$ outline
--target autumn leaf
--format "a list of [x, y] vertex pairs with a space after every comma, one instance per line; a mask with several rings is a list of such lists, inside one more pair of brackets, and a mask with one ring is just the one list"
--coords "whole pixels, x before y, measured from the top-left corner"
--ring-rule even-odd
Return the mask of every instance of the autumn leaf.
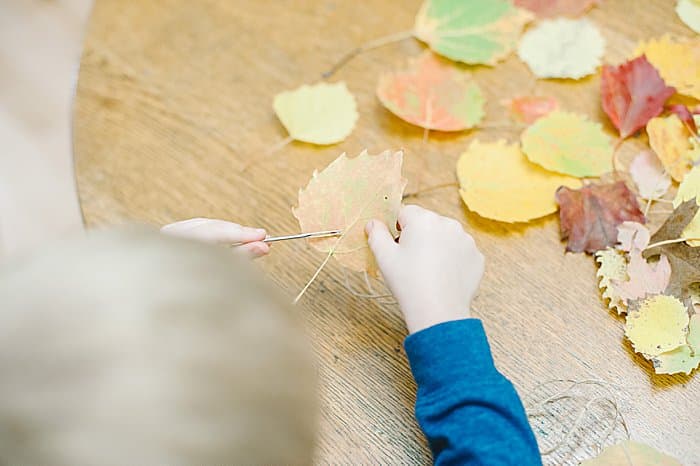
[[617, 249], [628, 252], [636, 249], [640, 251], [645, 249], [648, 245], [650, 240], [650, 233], [647, 227], [640, 223], [631, 221], [626, 221], [617, 226], [618, 233], [617, 236]]
[[687, 296], [691, 285], [696, 282], [700, 282], [700, 248], [694, 248], [683, 242], [673, 242], [656, 246], [655, 243], [677, 240], [682, 238], [682, 232], [700, 210], [695, 200], [691, 199], [679, 205], [660, 228], [652, 236], [650, 246], [643, 252], [643, 256], [647, 258], [661, 254], [667, 257], [671, 266], [671, 273], [670, 282], [666, 292], [680, 298]]
[[576, 20], [560, 18], [553, 20], [545, 20], [525, 33], [520, 42], [518, 49], [518, 54], [521, 60], [527, 64], [535, 76], [542, 78], [565, 78], [578, 79], [594, 73], [600, 65], [605, 46], [605, 40], [595, 25], [587, 19]]
[[666, 171], [677, 181], [681, 181], [685, 175], [700, 157], [700, 146], [688, 129], [676, 114], [672, 114], [665, 117], [652, 118], [647, 125], [647, 130], [650, 146], [658, 156]]
[[480, 64], [493, 65], [508, 56], [512, 51], [523, 28], [533, 17], [528, 11], [514, 7], [509, 1], [501, 0], [427, 0], [422, 5], [416, 18], [414, 33], [417, 38], [428, 44], [433, 51], [450, 59], [470, 64]]
[[601, 125], [590, 121], [585, 116], [559, 111], [555, 111], [539, 119], [521, 134], [522, 150], [530, 160], [540, 165], [546, 169], [573, 176], [582, 177], [599, 176], [612, 170], [612, 160], [613, 148], [610, 142], [610, 138], [603, 132]]
[[686, 335], [689, 318], [688, 310], [682, 302], [676, 297], [663, 295], [657, 295], [648, 298], [641, 302], [637, 310], [630, 310], [627, 315], [625, 327], [625, 335], [631, 342], [635, 352], [642, 353], [647, 357], [652, 356], [657, 356], [662, 353], [675, 349], [682, 345], [686, 344]]
[[[696, 166], [685, 176], [679, 187], [673, 202], [673, 207], [676, 208], [684, 202], [693, 199], [697, 202], [700, 197], [700, 167]], [[700, 238], [700, 211], [699, 211], [685, 227], [679, 236], [685, 238]], [[692, 247], [700, 247], [700, 240], [696, 239], [690, 239], [685, 242]]]
[[665, 101], [675, 93], [675, 89], [665, 85], [658, 72], [643, 55], [616, 67], [608, 65], [603, 67], [601, 79], [601, 94], [603, 109], [619, 131], [622, 138], [627, 137], [646, 125], [650, 119], [657, 116], [662, 112]]
[[678, 0], [676, 7], [676, 12], [680, 19], [690, 28], [697, 33], [700, 33], [700, 6], [698, 3], [691, 0]]
[[629, 170], [631, 176], [637, 186], [639, 194], [643, 199], [657, 199], [662, 197], [668, 190], [671, 185], [670, 177], [665, 171], [658, 157], [651, 151], [646, 150], [639, 153], [633, 160], [630, 165]]
[[515, 0], [514, 4], [519, 7], [524, 8], [530, 11], [540, 18], [546, 18], [560, 16], [578, 17], [582, 15], [589, 9], [600, 2], [599, 0]]
[[677, 92], [700, 100], [700, 39], [675, 39], [668, 35], [664, 35], [663, 37], [640, 43], [635, 51], [634, 56], [646, 55], [647, 59], [659, 72], [661, 76], [667, 84], [676, 88]]
[[645, 218], [640, 210], [634, 193], [628, 189], [624, 182], [619, 182], [608, 184], [591, 184], [576, 190], [565, 187], [559, 188], [556, 193], [556, 199], [560, 207], [560, 227], [562, 239], [568, 239], [567, 251], [592, 253], [613, 245], [617, 242], [617, 226], [627, 220], [631, 221], [644, 222]]
[[680, 462], [669, 456], [656, 450], [650, 446], [629, 440], [626, 440], [618, 444], [606, 447], [597, 457], [581, 462], [579, 466], [622, 466], [626, 465], [643, 466], [682, 466]]
[[493, 143], [481, 143], [477, 140], [473, 142], [461, 156], [457, 164], [457, 172], [459, 180], [461, 197], [469, 209], [484, 217], [505, 222], [522, 222], [541, 217], [555, 212], [557, 208], [553, 193], [560, 186], [579, 187], [582, 183], [577, 179], [546, 171], [537, 165], [532, 163], [525, 158], [516, 144], [508, 144], [503, 140]]
[[358, 118], [357, 107], [355, 99], [343, 82], [334, 84], [320, 83], [312, 86], [304, 85], [293, 91], [286, 91], [276, 95], [273, 104], [274, 110], [278, 117], [293, 139], [316, 144], [334, 144], [342, 141], [351, 133]]
[[408, 122], [428, 129], [446, 131], [458, 131], [475, 126], [484, 116], [484, 98], [477, 84], [465, 72], [459, 72], [454, 68], [427, 51], [410, 62], [409, 69], [401, 72], [386, 74], [380, 77], [377, 89], [377, 96], [384, 106], [397, 116]]
[[332, 251], [332, 256], [342, 265], [354, 271], [363, 271], [376, 272], [374, 260], [368, 245], [364, 229], [366, 222], [374, 218], [382, 220], [390, 227], [392, 234], [397, 235], [395, 227], [406, 181], [401, 175], [402, 159], [402, 152], [387, 151], [375, 156], [364, 151], [358, 156], [351, 159], [343, 154], [320, 172], [314, 173], [306, 188], [299, 190], [298, 206], [292, 210], [300, 224], [301, 230], [310, 232], [340, 229], [344, 232], [341, 237], [309, 240], [310, 244], [318, 250], [328, 253]]
[[659, 261], [655, 263], [649, 263], [643, 258], [640, 250], [636, 249], [632, 249], [629, 253], [629, 262], [626, 269], [627, 280], [613, 280], [612, 285], [615, 289], [615, 294], [621, 298], [624, 303], [628, 305], [630, 301], [661, 293], [666, 289], [669, 283], [671, 272], [670, 264], [666, 256], [661, 255]]
[[657, 374], [673, 374], [682, 373], [689, 374], [700, 365], [700, 314], [696, 313], [690, 317], [687, 336], [686, 335], [687, 343], [673, 350], [659, 354], [651, 359]]
[[609, 309], [615, 309], [620, 314], [626, 311], [625, 301], [619, 295], [616, 289], [613, 285], [613, 281], [621, 281], [627, 279], [627, 264], [624, 252], [614, 248], [606, 248], [595, 253], [595, 260], [598, 265], [598, 269], [596, 273], [601, 294]]
[[695, 122], [695, 118], [698, 113], [698, 109], [697, 108], [692, 111], [686, 106], [682, 104], [674, 104], [667, 107], [667, 110], [677, 115], [684, 125], [690, 130], [691, 134], [697, 135], [697, 126]]
[[518, 122], [530, 124], [542, 117], [558, 109], [559, 105], [558, 101], [553, 97], [539, 96], [522, 96], [511, 99], [505, 100], [501, 103], [510, 111], [511, 116]]

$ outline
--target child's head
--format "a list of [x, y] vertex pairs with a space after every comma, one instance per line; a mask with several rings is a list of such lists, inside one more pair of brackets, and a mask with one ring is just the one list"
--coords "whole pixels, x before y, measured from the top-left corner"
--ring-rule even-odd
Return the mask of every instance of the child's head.
[[6, 264], [0, 271], [0, 464], [303, 464], [311, 461], [316, 428], [316, 375], [309, 348], [285, 305], [249, 265], [226, 250], [166, 237], [144, 230], [104, 231], [61, 244], [30, 258]]

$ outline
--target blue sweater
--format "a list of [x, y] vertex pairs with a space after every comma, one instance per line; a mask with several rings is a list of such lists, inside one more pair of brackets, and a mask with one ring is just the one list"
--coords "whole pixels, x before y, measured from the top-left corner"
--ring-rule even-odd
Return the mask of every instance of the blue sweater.
[[439, 324], [408, 336], [404, 343], [413, 374], [417, 384], [416, 417], [428, 441], [436, 465], [541, 465], [541, 460], [535, 438], [520, 400], [512, 384], [496, 369], [482, 324], [478, 319], [466, 319]]

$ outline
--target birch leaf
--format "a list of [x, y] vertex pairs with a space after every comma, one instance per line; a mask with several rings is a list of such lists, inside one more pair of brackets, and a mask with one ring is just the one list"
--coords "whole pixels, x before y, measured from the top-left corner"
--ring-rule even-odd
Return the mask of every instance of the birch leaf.
[[691, 0], [678, 0], [676, 7], [676, 12], [680, 19], [690, 28], [697, 33], [700, 33], [700, 5], [699, 5]]
[[527, 9], [533, 13], [538, 17], [545, 18], [560, 16], [578, 17], [585, 13], [589, 9], [600, 2], [600, 0], [515, 0], [514, 5]]
[[313, 239], [308, 241], [315, 249], [328, 253], [334, 248], [333, 256], [342, 265], [354, 271], [366, 271], [376, 274], [376, 268], [364, 230], [365, 224], [371, 219], [382, 219], [391, 229], [392, 234], [398, 235], [395, 227], [406, 181], [401, 174], [403, 152], [386, 151], [374, 156], [364, 151], [358, 156], [351, 159], [343, 154], [320, 172], [315, 172], [307, 186], [299, 191], [298, 206], [291, 210], [300, 223], [301, 231], [310, 232], [340, 229], [344, 231], [342, 237]]
[[286, 91], [276, 95], [273, 104], [274, 111], [292, 138], [296, 140], [320, 145], [333, 144], [343, 141], [352, 131], [358, 118], [357, 105], [354, 97], [349, 91], [345, 83], [332, 84], [321, 83], [310, 86], [304, 85], [293, 91]]
[[382, 104], [401, 119], [418, 126], [432, 130], [449, 131], [460, 131], [476, 125], [484, 116], [484, 98], [477, 84], [465, 73], [457, 70], [434, 56], [431, 52], [427, 51], [410, 62], [409, 68], [405, 71], [386, 74], [380, 77], [377, 89], [377, 95]]
[[575, 20], [561, 18], [554, 20], [545, 20], [527, 32], [523, 37], [518, 48], [518, 54], [521, 60], [527, 64], [535, 76], [542, 78], [566, 78], [579, 79], [585, 76], [595, 73], [601, 62], [605, 46], [605, 41], [598, 29], [593, 23], [586, 19]]
[[595, 258], [598, 268], [596, 275], [599, 280], [598, 284], [604, 301], [606, 302], [609, 309], [615, 309], [620, 314], [626, 311], [626, 307], [624, 301], [619, 295], [615, 287], [612, 285], [613, 281], [624, 281], [627, 277], [627, 263], [623, 252], [614, 248], [606, 248], [595, 253]]
[[650, 146], [658, 156], [666, 171], [677, 181], [681, 181], [700, 157], [700, 146], [689, 131], [676, 114], [671, 114], [665, 117], [652, 118], [647, 125], [647, 130]]
[[661, 76], [668, 85], [676, 88], [677, 92], [700, 100], [700, 39], [675, 39], [668, 35], [664, 35], [663, 37], [640, 43], [633, 56], [645, 55], [649, 61], [659, 72]]
[[673, 374], [682, 373], [689, 374], [700, 365], [700, 314], [695, 314], [690, 317], [688, 334], [687, 335], [687, 344], [683, 345], [671, 351], [662, 353], [652, 359], [656, 374]]
[[494, 143], [481, 143], [475, 140], [461, 156], [457, 164], [457, 172], [459, 180], [461, 197], [469, 209], [486, 218], [507, 222], [524, 222], [556, 212], [557, 206], [554, 197], [554, 191], [560, 186], [578, 187], [582, 184], [578, 179], [546, 171], [523, 156], [518, 146], [502, 140]]
[[613, 149], [609, 137], [604, 133], [601, 124], [590, 122], [585, 116], [559, 111], [555, 111], [539, 119], [522, 133], [521, 138], [523, 151], [530, 160], [540, 165], [546, 169], [569, 175], [580, 177], [599, 176], [612, 170], [612, 159]]
[[597, 457], [581, 462], [579, 466], [619, 466], [623, 465], [646, 466], [682, 466], [680, 462], [669, 456], [656, 450], [650, 446], [629, 440], [626, 440], [618, 444], [606, 447]]
[[651, 151], [646, 150], [641, 152], [635, 157], [630, 165], [629, 170], [631, 176], [637, 186], [640, 196], [646, 199], [656, 199], [660, 198], [667, 192], [671, 185], [670, 177], [665, 171], [658, 157]]
[[689, 320], [688, 312], [684, 304], [674, 296], [658, 295], [646, 299], [641, 302], [638, 310], [628, 312], [625, 327], [625, 334], [636, 352], [651, 356], [657, 356], [662, 353], [673, 350], [686, 343], [686, 333]]
[[426, 0], [422, 5], [416, 18], [414, 33], [417, 38], [428, 44], [433, 51], [452, 60], [472, 64], [480, 64], [493, 65], [506, 57], [511, 53], [524, 26], [532, 19], [532, 15], [526, 10], [514, 7], [510, 1], [500, 0]]

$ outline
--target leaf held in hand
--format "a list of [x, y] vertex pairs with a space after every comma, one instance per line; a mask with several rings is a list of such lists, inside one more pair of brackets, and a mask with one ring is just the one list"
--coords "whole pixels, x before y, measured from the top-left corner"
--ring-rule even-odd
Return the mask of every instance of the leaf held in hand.
[[386, 74], [380, 77], [377, 89], [377, 96], [384, 106], [397, 116], [408, 122], [427, 129], [445, 131], [458, 131], [473, 127], [484, 117], [484, 98], [477, 84], [466, 74], [455, 69], [427, 51], [410, 62], [409, 70]]
[[618, 444], [606, 447], [601, 454], [594, 458], [581, 462], [579, 466], [619, 466], [623, 465], [646, 466], [682, 466], [680, 462], [669, 456], [656, 450], [650, 446], [629, 440], [626, 440]]
[[616, 244], [618, 233], [617, 226], [626, 221], [644, 222], [645, 218], [639, 207], [634, 193], [628, 189], [624, 182], [617, 183], [589, 185], [575, 191], [563, 186], [556, 191], [556, 199], [560, 206], [560, 227], [562, 239], [568, 239], [567, 251], [592, 253]]
[[333, 251], [333, 256], [344, 266], [354, 271], [376, 272], [374, 259], [369, 249], [364, 229], [366, 223], [371, 219], [379, 219], [385, 222], [396, 237], [397, 232], [395, 227], [406, 181], [401, 174], [403, 153], [387, 151], [375, 156], [370, 155], [364, 150], [359, 156], [351, 159], [343, 154], [320, 172], [314, 173], [306, 188], [299, 190], [298, 205], [292, 212], [300, 223], [301, 231], [308, 232], [343, 229], [342, 237], [313, 239], [308, 241], [315, 248], [324, 252]]
[[428, 44], [433, 51], [450, 59], [470, 64], [479, 64], [494, 65], [511, 53], [524, 26], [532, 19], [532, 15], [526, 10], [514, 7], [509, 1], [501, 0], [426, 0], [422, 5], [416, 18], [414, 33], [417, 38]]
[[555, 111], [539, 119], [522, 133], [521, 138], [523, 151], [529, 159], [547, 169], [561, 173], [579, 177], [599, 176], [612, 170], [612, 160], [613, 148], [610, 142], [610, 138], [604, 133], [600, 124], [589, 121], [586, 117], [571, 113]]
[[609, 309], [615, 309], [620, 314], [625, 312], [626, 308], [623, 300], [617, 292], [616, 288], [612, 285], [613, 281], [621, 281], [627, 279], [627, 263], [623, 252], [614, 248], [606, 248], [595, 253], [595, 259], [598, 264], [598, 269], [596, 275], [599, 279], [599, 286], [604, 302], [605, 300]]
[[577, 179], [547, 171], [527, 160], [515, 144], [510, 145], [503, 141], [492, 143], [481, 143], [475, 140], [462, 155], [457, 164], [457, 172], [459, 180], [461, 197], [469, 208], [483, 217], [505, 222], [522, 222], [541, 217], [555, 212], [557, 208], [553, 193], [560, 186], [579, 187], [582, 183]]
[[560, 16], [577, 17], [582, 15], [589, 9], [600, 2], [600, 0], [514, 0], [516, 6], [524, 8], [534, 13], [537, 17], [544, 18], [555, 17]]
[[663, 106], [667, 99], [675, 93], [675, 89], [666, 85], [656, 69], [649, 62], [643, 55], [616, 67], [608, 65], [603, 67], [601, 79], [601, 94], [603, 109], [619, 131], [622, 138], [626, 138], [638, 130], [644, 127], [650, 119], [659, 115], [663, 110]]
[[304, 85], [295, 90], [282, 92], [275, 96], [273, 104], [274, 111], [293, 139], [314, 144], [333, 144], [343, 141], [352, 131], [358, 118], [357, 105], [354, 97], [349, 91], [344, 82], [333, 84], [321, 83], [310, 86]]
[[663, 196], [668, 190], [671, 185], [671, 181], [669, 176], [665, 171], [658, 157], [651, 151], [647, 150], [639, 153], [633, 160], [630, 165], [629, 170], [631, 176], [637, 186], [640, 196], [646, 199], [657, 199]]
[[700, 4], [696, 3], [691, 0], [678, 0], [676, 7], [676, 12], [680, 19], [690, 28], [697, 33], [700, 33]]
[[553, 97], [537, 96], [523, 96], [503, 101], [503, 105], [508, 108], [513, 119], [520, 122], [530, 124], [542, 117], [558, 109], [559, 105], [558, 101]]
[[700, 145], [694, 139], [692, 135], [676, 114], [651, 119], [646, 126], [650, 145], [659, 158], [667, 172], [677, 181], [681, 181], [685, 175], [692, 167], [695, 161], [700, 160]]
[[663, 37], [640, 43], [633, 56], [645, 55], [649, 61], [659, 72], [661, 76], [668, 85], [675, 87], [678, 93], [700, 99], [700, 51], [700, 39], [675, 39], [668, 35], [664, 35]]
[[598, 29], [592, 22], [586, 19], [575, 20], [562, 18], [558, 19], [542, 21], [539, 25], [525, 33], [518, 48], [518, 54], [521, 60], [527, 64], [535, 76], [542, 78], [565, 78], [578, 79], [594, 73], [600, 65], [605, 46], [605, 41]]

